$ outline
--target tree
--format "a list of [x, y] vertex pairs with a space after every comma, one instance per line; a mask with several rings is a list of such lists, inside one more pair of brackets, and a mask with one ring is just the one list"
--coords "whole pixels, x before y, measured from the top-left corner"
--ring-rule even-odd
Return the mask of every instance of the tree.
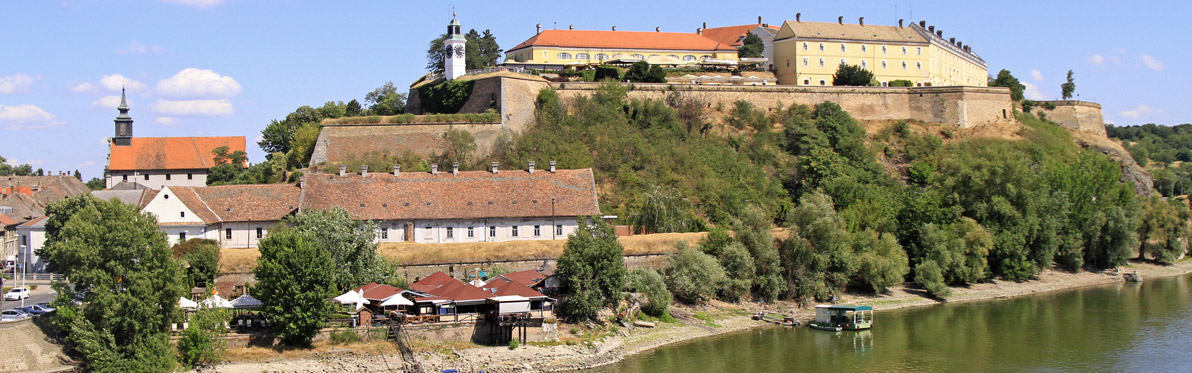
[[1138, 259], [1144, 259], [1148, 255], [1157, 262], [1163, 264], [1171, 264], [1182, 254], [1186, 251], [1184, 243], [1190, 235], [1187, 225], [1188, 215], [1187, 207], [1181, 202], [1175, 201], [1165, 201], [1157, 197], [1152, 197], [1143, 203], [1143, 214], [1141, 223], [1138, 229], [1141, 243]]
[[1025, 86], [1007, 70], [1004, 69], [999, 71], [995, 79], [991, 79], [988, 84], [990, 87], [1005, 87], [1010, 89], [1012, 101], [1022, 101], [1024, 98], [1024, 94]]
[[742, 41], [742, 45], [738, 49], [738, 56], [744, 58], [759, 58], [763, 56], [764, 48], [764, 44], [761, 38], [752, 32], [748, 32]]
[[874, 74], [866, 69], [857, 65], [853, 65], [841, 64], [833, 76], [833, 86], [866, 86], [870, 85], [874, 78]]
[[631, 272], [630, 279], [631, 289], [636, 292], [643, 293], [646, 295], [647, 302], [641, 306], [642, 311], [651, 316], [659, 317], [666, 313], [669, 306], [672, 300], [672, 296], [667, 287], [662, 275], [656, 271], [651, 269], [640, 268]]
[[397, 286], [403, 285], [396, 273], [396, 266], [385, 259], [376, 252], [375, 233], [377, 229], [374, 223], [354, 219], [342, 208], [333, 208], [329, 210], [305, 210], [300, 214], [288, 216], [282, 222], [288, 226], [281, 230], [293, 230], [305, 235], [311, 244], [323, 251], [327, 251], [332, 263], [333, 273], [329, 276], [334, 291], [345, 291], [371, 282], [386, 283]]
[[77, 179], [82, 180], [82, 176], [80, 172], [76, 169], [73, 174], [73, 176]]
[[660, 233], [687, 232], [691, 229], [690, 225], [693, 219], [690, 202], [677, 189], [670, 187], [655, 186], [653, 190], [642, 194], [632, 210], [629, 219], [633, 225], [644, 233]]
[[[95, 371], [170, 371], [174, 365], [173, 352], [168, 340], [170, 325], [180, 317], [177, 307], [177, 300], [186, 293], [182, 278], [182, 268], [171, 256], [166, 237], [157, 226], [156, 220], [151, 214], [138, 211], [137, 207], [113, 200], [103, 201], [89, 195], [83, 195], [50, 204], [47, 208], [47, 241], [39, 253], [55, 271], [66, 276], [71, 284], [58, 283], [54, 288], [60, 293], [55, 301], [60, 311], [55, 313], [53, 324], [60, 327], [69, 346], [79, 352], [84, 369]], [[83, 302], [78, 305], [73, 303], [76, 291], [83, 291]]]
[[356, 99], [352, 99], [346, 104], [345, 111], [345, 115], [350, 117], [353, 116], [358, 116], [362, 114], [362, 107]]
[[720, 298], [726, 301], [733, 302], [737, 301], [743, 296], [749, 293], [753, 286], [753, 280], [755, 268], [754, 261], [748, 250], [745, 246], [738, 242], [734, 242], [724, 248], [718, 259], [726, 274], [733, 274], [727, 277], [720, 291]]
[[694, 304], [713, 299], [727, 278], [724, 270], [714, 257], [693, 248], [688, 247], [685, 242], [680, 242], [676, 253], [670, 255], [666, 278], [667, 286], [677, 299], [690, 304]]
[[623, 253], [624, 249], [618, 241], [613, 227], [598, 217], [593, 216], [581, 220], [576, 232], [568, 238], [564, 251], [558, 260], [556, 273], [560, 281], [560, 291], [565, 300], [560, 304], [561, 315], [567, 319], [575, 321], [594, 320], [597, 312], [602, 306], [610, 304], [618, 299], [627, 274], [623, 261]]
[[[482, 35], [472, 28], [464, 35], [465, 41], [465, 68], [469, 70], [479, 69], [496, 65], [503, 52], [490, 30], [485, 30]], [[433, 73], [442, 74], [444, 70], [444, 63], [447, 56], [445, 52], [445, 42], [448, 34], [441, 34], [440, 36], [430, 41], [426, 55], [427, 61], [426, 69]]]
[[329, 250], [318, 248], [314, 234], [293, 229], [275, 229], [257, 245], [261, 255], [253, 272], [257, 281], [252, 293], [264, 303], [262, 311], [285, 344], [300, 346], [309, 345], [311, 340], [323, 325], [326, 317], [333, 309], [328, 299], [335, 296], [336, 265]]
[[656, 65], [652, 67], [647, 61], [637, 61], [631, 65], [630, 69], [625, 74], [624, 78], [632, 82], [657, 83], [666, 83], [665, 72], [661, 67]]
[[1073, 77], [1073, 71], [1069, 70], [1067, 73], [1066, 83], [1061, 84], [1061, 92], [1063, 100], [1068, 100], [1072, 98], [1076, 87]]
[[105, 188], [105, 180], [95, 177], [94, 177], [86, 182], [87, 187], [92, 191], [97, 190], [101, 190]]
[[440, 158], [445, 162], [460, 162], [460, 164], [466, 164], [475, 152], [477, 148], [473, 135], [466, 130], [458, 129], [450, 127], [443, 133], [442, 138], [447, 145]]
[[365, 102], [369, 105], [368, 110], [368, 115], [394, 115], [403, 113], [405, 109], [406, 94], [402, 93], [398, 93], [394, 84], [390, 81], [370, 92], [365, 95]]
[[27, 164], [15, 165], [9, 165], [6, 158], [0, 155], [0, 176], [28, 176], [35, 175], [31, 165]]
[[227, 322], [231, 319], [228, 310], [216, 307], [202, 307], [189, 318], [189, 326], [181, 334], [181, 338], [176, 342], [179, 353], [179, 361], [191, 367], [201, 363], [211, 363], [219, 361], [226, 346], [223, 336], [227, 333]]
[[229, 152], [229, 148], [226, 146], [221, 146], [214, 149], [212, 152], [214, 156], [213, 160], [216, 165], [227, 164], [231, 164], [242, 167], [247, 161], [247, 157], [245, 152], [240, 150]]
[[220, 257], [220, 250], [217, 242], [209, 239], [192, 238], [183, 243], [176, 245], [172, 248], [174, 258], [179, 259], [183, 262], [189, 282], [193, 287], [208, 287], [214, 284], [214, 280], [217, 274]]
[[615, 67], [611, 66], [597, 66], [595, 70], [594, 80], [598, 82], [607, 80], [620, 81], [620, 70]]

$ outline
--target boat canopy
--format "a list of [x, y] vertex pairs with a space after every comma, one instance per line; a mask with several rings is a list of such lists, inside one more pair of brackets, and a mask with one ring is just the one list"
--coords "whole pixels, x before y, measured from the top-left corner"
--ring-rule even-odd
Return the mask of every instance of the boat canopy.
[[835, 305], [828, 307], [831, 310], [856, 311], [873, 311], [873, 307], [868, 306], [844, 305]]

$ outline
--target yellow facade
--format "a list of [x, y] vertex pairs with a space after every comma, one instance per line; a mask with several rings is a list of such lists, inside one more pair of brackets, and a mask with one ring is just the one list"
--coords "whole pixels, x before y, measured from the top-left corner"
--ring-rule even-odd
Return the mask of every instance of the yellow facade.
[[775, 73], [780, 85], [831, 86], [833, 76], [841, 64], [856, 65], [873, 72], [878, 83], [883, 86], [894, 80], [906, 80], [917, 86], [943, 86], [954, 85], [985, 86], [987, 82], [984, 62], [959, 47], [949, 47], [946, 40], [929, 38], [926, 30], [920, 30], [916, 24], [907, 27], [854, 24], [787, 21], [774, 38]]
[[642, 59], [664, 57], [669, 57], [679, 61], [688, 62], [698, 62], [706, 59], [727, 60], [737, 61], [738, 57], [735, 51], [700, 51], [692, 50], [626, 49], [538, 47], [531, 46], [506, 55], [506, 60], [529, 65], [564, 65], [580, 63], [595, 64], [618, 59]]

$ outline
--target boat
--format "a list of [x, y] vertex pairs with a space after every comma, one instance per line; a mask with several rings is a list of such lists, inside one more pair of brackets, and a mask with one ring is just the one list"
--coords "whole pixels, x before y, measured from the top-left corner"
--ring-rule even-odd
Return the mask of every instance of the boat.
[[873, 322], [873, 309], [869, 306], [845, 305], [816, 305], [816, 318], [814, 322], [809, 323], [809, 327], [819, 330], [838, 332], [845, 330], [864, 330], [871, 329]]

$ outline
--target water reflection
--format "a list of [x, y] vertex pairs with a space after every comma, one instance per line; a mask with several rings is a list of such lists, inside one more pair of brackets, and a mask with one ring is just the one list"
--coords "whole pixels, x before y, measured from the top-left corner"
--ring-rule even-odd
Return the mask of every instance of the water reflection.
[[628, 359], [602, 371], [699, 372], [750, 372], [854, 370], [867, 371], [927, 370], [932, 371], [1184, 371], [1192, 367], [1192, 355], [1181, 351], [1192, 344], [1192, 276], [1148, 280], [1142, 284], [1126, 283], [998, 301], [951, 304], [876, 313], [875, 330], [836, 333], [800, 328], [766, 328], [670, 346]]

